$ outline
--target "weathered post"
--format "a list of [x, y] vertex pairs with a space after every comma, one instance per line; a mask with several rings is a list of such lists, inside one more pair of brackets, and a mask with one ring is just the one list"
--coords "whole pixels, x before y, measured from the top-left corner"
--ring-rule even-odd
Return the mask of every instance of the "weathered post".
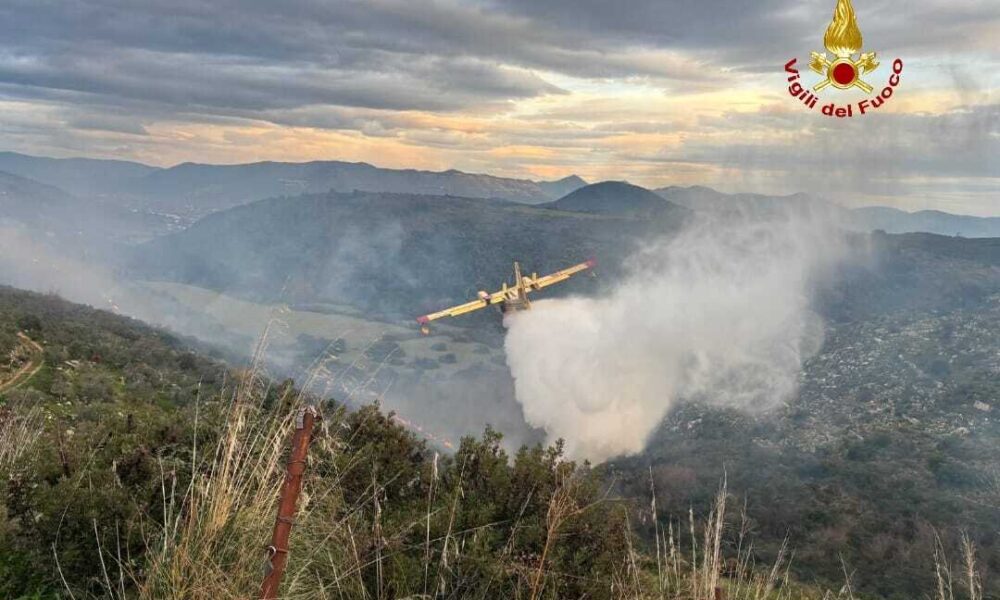
[[296, 416], [295, 429], [292, 440], [292, 446], [286, 469], [286, 475], [281, 491], [278, 513], [273, 533], [271, 545], [266, 548], [267, 556], [264, 568], [265, 572], [260, 595], [261, 600], [275, 600], [287, 561], [289, 549], [289, 538], [295, 517], [297, 502], [301, 489], [307, 454], [316, 417], [316, 410], [310, 406], [301, 408]]

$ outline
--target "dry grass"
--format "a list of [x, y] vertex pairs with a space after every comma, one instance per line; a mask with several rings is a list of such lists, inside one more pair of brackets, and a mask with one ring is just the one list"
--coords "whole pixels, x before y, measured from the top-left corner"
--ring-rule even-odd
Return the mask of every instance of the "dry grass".
[[[749, 525], [745, 510], [740, 511], [740, 521], [733, 540], [727, 534], [727, 521], [729, 494], [723, 480], [706, 521], [699, 525], [690, 511], [685, 525], [690, 539], [690, 549], [686, 556], [681, 547], [679, 537], [683, 523], [670, 521], [666, 529], [659, 527], [656, 517], [655, 492], [651, 484], [652, 508], [656, 530], [657, 580], [655, 593], [637, 593], [635, 597], [671, 600], [790, 600], [818, 598], [816, 592], [789, 585], [787, 547], [782, 546], [774, 563], [769, 566], [755, 564], [752, 544], [748, 537]], [[723, 558], [723, 548], [728, 540], [735, 547], [735, 555], [727, 559]]]
[[961, 560], [957, 567], [958, 575], [954, 575], [956, 568], [952, 566], [947, 557], [944, 546], [939, 536], [935, 535], [934, 561], [937, 584], [935, 600], [954, 600], [958, 599], [983, 600], [983, 591], [980, 571], [977, 564], [975, 547], [967, 533], [963, 532], [961, 536], [960, 546]]
[[[192, 449], [191, 482], [176, 503], [176, 474], [161, 471], [163, 503], [163, 526], [157, 539], [151, 540], [146, 572], [129, 574], [139, 585], [139, 597], [151, 599], [175, 598], [216, 600], [254, 597], [259, 588], [265, 547], [276, 511], [279, 490], [284, 474], [284, 447], [292, 432], [294, 411], [284, 410], [282, 414], [265, 411], [261, 401], [266, 395], [267, 379], [263, 377], [261, 367], [267, 336], [265, 331], [249, 369], [236, 381], [217, 443], [204, 458], [199, 455], [196, 422]], [[287, 408], [292, 398], [292, 389], [286, 389], [276, 409]]]
[[19, 410], [15, 407], [0, 407], [0, 477], [7, 477], [17, 466], [21, 458], [27, 453], [38, 438], [44, 422], [39, 411], [35, 409]]

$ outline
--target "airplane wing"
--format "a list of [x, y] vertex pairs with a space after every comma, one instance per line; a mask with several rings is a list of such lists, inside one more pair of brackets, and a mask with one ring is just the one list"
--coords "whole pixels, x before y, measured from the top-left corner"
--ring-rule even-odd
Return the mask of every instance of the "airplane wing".
[[431, 321], [447, 317], [457, 316], [478, 310], [489, 305], [486, 300], [475, 300], [463, 304], [425, 315], [417, 318], [418, 323], [425, 324]]
[[576, 274], [596, 266], [596, 262], [593, 258], [587, 261], [556, 272], [549, 275], [532, 279], [528, 277], [528, 286], [533, 289], [540, 289], [568, 279]]
[[447, 317], [452, 317], [457, 316], [478, 310], [494, 304], [498, 304], [504, 299], [504, 291], [500, 291], [485, 295], [475, 300], [422, 316], [416, 319], [422, 326], [432, 321]]

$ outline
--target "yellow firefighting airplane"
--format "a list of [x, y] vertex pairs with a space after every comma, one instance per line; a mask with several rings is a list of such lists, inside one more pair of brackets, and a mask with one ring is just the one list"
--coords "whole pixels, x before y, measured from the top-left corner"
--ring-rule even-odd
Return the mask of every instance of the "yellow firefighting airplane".
[[423, 316], [418, 317], [417, 321], [421, 326], [422, 333], [429, 333], [428, 323], [446, 317], [454, 317], [481, 309], [491, 305], [499, 304], [503, 313], [530, 309], [529, 293], [563, 281], [596, 265], [596, 261], [592, 259], [542, 277], [533, 272], [531, 276], [522, 276], [519, 263], [514, 261], [514, 285], [510, 286], [504, 281], [501, 290], [491, 293], [484, 291], [478, 292], [478, 299]]

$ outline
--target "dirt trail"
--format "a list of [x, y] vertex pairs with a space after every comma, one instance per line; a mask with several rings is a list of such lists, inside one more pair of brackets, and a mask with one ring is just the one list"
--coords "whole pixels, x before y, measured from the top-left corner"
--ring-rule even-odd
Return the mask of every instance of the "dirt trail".
[[17, 387], [30, 379], [41, 369], [44, 364], [44, 351], [42, 346], [20, 331], [17, 335], [22, 344], [30, 348], [31, 358], [30, 360], [4, 380], [0, 380], [0, 393], [4, 393]]

